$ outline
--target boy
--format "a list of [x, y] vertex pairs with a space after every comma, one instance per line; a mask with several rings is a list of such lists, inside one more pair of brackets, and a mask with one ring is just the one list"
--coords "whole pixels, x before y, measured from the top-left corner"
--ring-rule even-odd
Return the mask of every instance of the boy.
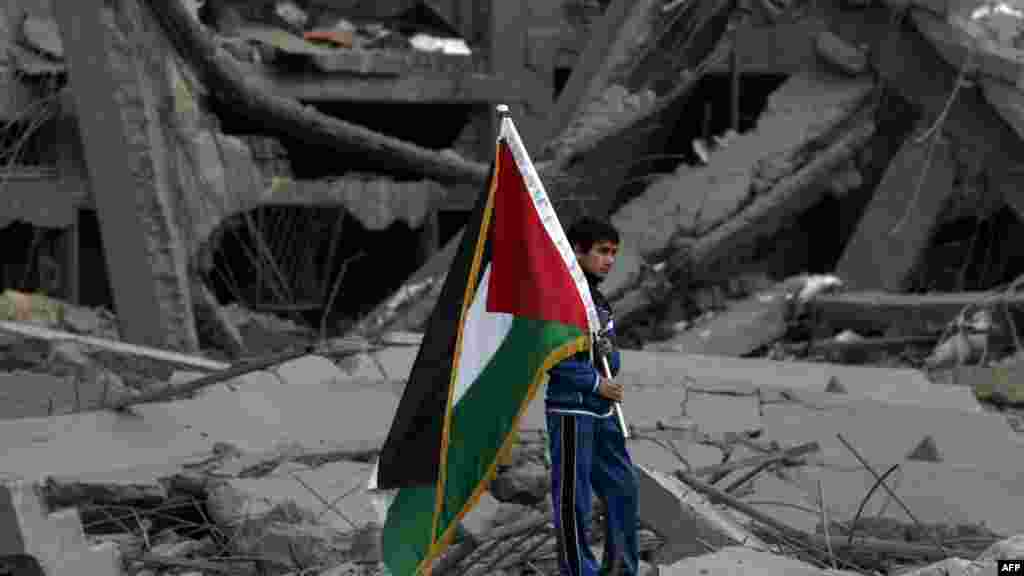
[[[584, 217], [569, 228], [567, 236], [588, 281], [601, 324], [602, 336], [596, 344], [593, 364], [589, 352], [582, 352], [559, 363], [550, 370], [545, 403], [551, 462], [553, 512], [561, 574], [567, 576], [589, 576], [612, 573], [633, 576], [637, 574], [639, 559], [637, 533], [637, 480], [612, 403], [622, 401], [624, 387], [604, 377], [600, 354], [606, 354], [613, 377], [620, 369], [620, 353], [613, 345], [614, 329], [611, 307], [596, 286], [605, 278], [614, 262], [619, 242], [619, 233], [610, 223]], [[591, 515], [592, 488], [606, 508], [605, 546], [600, 573], [596, 560], [585, 538]]]

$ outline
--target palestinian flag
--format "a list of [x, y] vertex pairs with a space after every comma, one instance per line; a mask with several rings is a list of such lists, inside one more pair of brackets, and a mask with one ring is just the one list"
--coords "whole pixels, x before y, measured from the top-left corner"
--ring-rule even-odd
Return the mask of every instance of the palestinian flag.
[[429, 573], [430, 564], [448, 546], [462, 517], [475, 506], [493, 477], [499, 460], [509, 451], [521, 417], [551, 367], [571, 355], [589, 348], [598, 323], [589, 288], [540, 180], [510, 118], [504, 116], [489, 184], [476, 204], [432, 315], [387, 439], [370, 482], [371, 493], [383, 494], [383, 552], [386, 565], [394, 576]]

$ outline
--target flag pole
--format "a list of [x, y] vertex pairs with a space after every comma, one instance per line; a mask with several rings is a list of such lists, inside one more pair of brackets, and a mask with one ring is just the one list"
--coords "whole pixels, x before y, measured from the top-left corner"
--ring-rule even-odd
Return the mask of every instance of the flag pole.
[[[620, 402], [614, 402], [613, 406], [624, 438], [629, 440], [630, 436], [629, 430], [625, 420]], [[606, 357], [602, 353], [601, 357], [605, 376], [609, 381], [612, 377], [611, 371]]]

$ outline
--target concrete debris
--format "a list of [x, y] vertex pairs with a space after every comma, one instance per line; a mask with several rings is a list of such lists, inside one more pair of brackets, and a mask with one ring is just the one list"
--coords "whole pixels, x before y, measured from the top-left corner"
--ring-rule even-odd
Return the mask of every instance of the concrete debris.
[[543, 501], [545, 495], [550, 492], [550, 471], [542, 465], [534, 462], [529, 462], [518, 466], [512, 467], [506, 472], [498, 474], [491, 484], [490, 491], [498, 500], [526, 505], [533, 505]]
[[[732, 305], [723, 313], [715, 316], [708, 323], [698, 323], [685, 332], [667, 341], [649, 344], [645, 348], [655, 351], [672, 351], [693, 354], [704, 354], [726, 356], [745, 356], [783, 336], [787, 327], [789, 304], [788, 300], [789, 286], [782, 283]], [[698, 309], [707, 309], [698, 303]]]
[[57, 23], [53, 20], [29, 16], [22, 23], [22, 34], [24, 43], [49, 58], [56, 60], [63, 59], [64, 49]]
[[903, 290], [937, 224], [939, 213], [952, 193], [955, 173], [951, 147], [946, 143], [933, 141], [923, 144], [912, 138], [906, 142], [890, 165], [836, 268], [838, 274], [852, 290], [886, 290], [896, 292]]
[[932, 462], [941, 462], [942, 458], [933, 437], [929, 435], [922, 439], [920, 443], [907, 455], [907, 460], [914, 460]]
[[818, 53], [824, 60], [845, 74], [854, 77], [858, 76], [866, 72], [868, 68], [867, 56], [863, 50], [851, 45], [840, 37], [828, 31], [824, 31], [818, 34], [815, 45]]
[[825, 389], [827, 392], [837, 394], [847, 394], [847, 389], [842, 384], [836, 376], [831, 376], [829, 379]]
[[[997, 559], [1024, 557], [1024, 429], [1016, 405], [1024, 405], [1018, 282], [987, 292], [1020, 272], [1012, 244], [983, 239], [1015, 236], [1022, 205], [1014, 195], [1023, 121], [1019, 62], [1007, 57], [1009, 27], [978, 47], [979, 64], [961, 69], [967, 28], [939, 2], [919, 0], [906, 22], [878, 2], [759, 2], [733, 37], [733, 2], [615, 2], [606, 7], [583, 55], [548, 72], [573, 69], [562, 92], [527, 86], [530, 112], [551, 121], [541, 173], [569, 222], [584, 205], [608, 212], [623, 236], [619, 268], [605, 284], [623, 329], [622, 373], [632, 437], [627, 441], [640, 483], [642, 573], [826, 575], [988, 573]], [[402, 3], [350, 3], [351, 14], [321, 2], [208, 0], [146, 10], [134, 1], [102, 20], [113, 37], [109, 71], [118, 90], [86, 94], [76, 53], [48, 14], [30, 14], [5, 28], [15, 82], [69, 72], [74, 106], [115, 99], [130, 105], [120, 126], [143, 173], [120, 174], [145, 191], [146, 246], [167, 269], [146, 289], [190, 308], [205, 354], [185, 354], [121, 342], [127, 319], [34, 292], [0, 292], [0, 573], [193, 575], [239, 573], [240, 558], [266, 573], [371, 574], [383, 568], [382, 525], [365, 487], [420, 345], [461, 233], [353, 329], [364, 338], [339, 338], [235, 304], [222, 306], [191, 269], [213, 270], [209, 249], [239, 215], [265, 205], [340, 206], [367, 230], [427, 229], [457, 193], [448, 183], [485, 180], [486, 167], [447, 152], [475, 150], [486, 134], [478, 117], [461, 129], [458, 144], [427, 149], [340, 120], [250, 78], [294, 76], [298, 65], [318, 75], [302, 85], [312, 100], [331, 101], [329, 82], [385, 92], [362, 101], [393, 100], [392, 84], [425, 99], [418, 74], [456, 84], [477, 79], [473, 18], [442, 3], [427, 3], [433, 24], [392, 24], [382, 13]], [[515, 442], [435, 572], [521, 576], [556, 571], [542, 385], [523, 417]], [[393, 160], [394, 174], [345, 170], [313, 179], [291, 169], [295, 143], [313, 141]], [[729, 65], [713, 61], [740, 46], [736, 123], [727, 128], [716, 105], [701, 130], [687, 125], [698, 83], [716, 86]], [[250, 119], [266, 117], [274, 133], [226, 135], [208, 105], [225, 91]], [[801, 30], [801, 55], [748, 52], [785, 30]], [[908, 293], [950, 277], [943, 249], [955, 255], [959, 293]], [[588, 545], [600, 552], [602, 503], [596, 498]], [[158, 24], [166, 20], [185, 38], [170, 39], [189, 65], [181, 65]], [[528, 28], [530, 60], [539, 55], [547, 30]], [[115, 289], [126, 302], [131, 270], [120, 266]], [[92, 147], [89, 168], [103, 176], [106, 159]], [[189, 315], [164, 319], [180, 340]], [[101, 214], [104, 238], [121, 229]], [[657, 168], [633, 169], [651, 155]], [[819, 227], [838, 231], [822, 242]]]
[[0, 559], [13, 556], [26, 556], [34, 561], [45, 576], [107, 576], [121, 574], [121, 560], [115, 545], [108, 543], [92, 546], [86, 540], [78, 513], [74, 508], [54, 511], [48, 510], [42, 501], [35, 485], [28, 483], [6, 483], [0, 487], [0, 527]]
[[[612, 218], [623, 234], [623, 250], [635, 251], [643, 258], [665, 249], [673, 235], [681, 230], [700, 235], [729, 219], [753, 196], [758, 195], [798, 168], [804, 162], [806, 146], [829, 133], [859, 107], [873, 87], [871, 82], [863, 79], [847, 79], [819, 74], [792, 77], [771, 95], [755, 129], [734, 139], [729, 146], [712, 154], [708, 166], [697, 168], [682, 165], [673, 175], [659, 179], [650, 185], [643, 195], [622, 207]], [[632, 278], [624, 272], [617, 278], [609, 278], [609, 291], [620, 289]]]
[[638, 465], [637, 472], [640, 488], [639, 515], [642, 522], [664, 538], [665, 542], [653, 558], [655, 563], [661, 565], [671, 565], [686, 557], [699, 556], [707, 552], [711, 548], [733, 545], [760, 547], [765, 545], [733, 519], [712, 507], [704, 497], [673, 478], [656, 471]]

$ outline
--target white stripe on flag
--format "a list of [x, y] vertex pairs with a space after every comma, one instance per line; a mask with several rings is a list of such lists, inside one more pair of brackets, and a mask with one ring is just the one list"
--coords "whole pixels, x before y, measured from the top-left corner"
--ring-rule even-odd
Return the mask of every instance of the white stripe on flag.
[[487, 366], [511, 330], [514, 318], [511, 314], [487, 312], [486, 307], [491, 267], [489, 263], [482, 276], [473, 300], [466, 314], [461, 343], [462, 347], [457, 364], [458, 373], [453, 394], [452, 408], [454, 408]]
[[[493, 313], [486, 310], [487, 296], [491, 268], [489, 263], [482, 276], [472, 302], [467, 311], [462, 338], [462, 347], [457, 366], [458, 373], [453, 394], [453, 408], [466, 393], [493, 357], [511, 330], [514, 318], [510, 313]], [[375, 462], [367, 484], [367, 495], [383, 526], [386, 521], [387, 512], [397, 494], [398, 490], [380, 490], [377, 485], [379, 458]]]

